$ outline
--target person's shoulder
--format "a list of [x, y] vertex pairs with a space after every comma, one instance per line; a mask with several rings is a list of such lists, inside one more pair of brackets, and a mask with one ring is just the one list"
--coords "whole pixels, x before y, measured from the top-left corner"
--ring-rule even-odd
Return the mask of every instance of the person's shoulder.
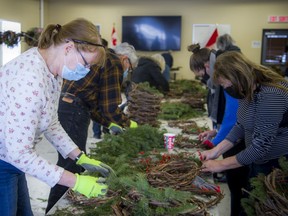
[[106, 55], [106, 63], [105, 65], [109, 67], [112, 65], [119, 65], [117, 66], [121, 65], [121, 60], [117, 54], [111, 49], [112, 51], [111, 53], [108, 49]]

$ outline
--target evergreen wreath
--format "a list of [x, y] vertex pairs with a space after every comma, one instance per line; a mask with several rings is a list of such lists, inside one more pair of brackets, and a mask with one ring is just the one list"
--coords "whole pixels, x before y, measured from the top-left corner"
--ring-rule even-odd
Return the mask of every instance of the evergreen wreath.
[[4, 44], [12, 48], [18, 44], [20, 41], [22, 36], [23, 38], [24, 36], [24, 41], [30, 46], [37, 46], [38, 44], [38, 40], [41, 34], [43, 29], [41, 28], [35, 27], [26, 32], [17, 33], [13, 31], [9, 30], [8, 31], [0, 32], [0, 45]]
[[2, 37], [2, 42], [8, 46], [9, 47], [13, 47], [18, 44], [19, 40], [20, 42], [21, 34], [18, 34], [12, 31], [8, 30], [3, 33], [1, 39]]
[[28, 45], [33, 47], [38, 46], [38, 41], [42, 31], [44, 30], [41, 28], [35, 27], [33, 28], [32, 28], [28, 31], [25, 33], [23, 33], [24, 37], [24, 40]]

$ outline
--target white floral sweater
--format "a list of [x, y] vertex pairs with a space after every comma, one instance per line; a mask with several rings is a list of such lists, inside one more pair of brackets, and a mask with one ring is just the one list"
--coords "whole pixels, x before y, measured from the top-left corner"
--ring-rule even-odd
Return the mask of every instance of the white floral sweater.
[[57, 114], [58, 104], [62, 82], [62, 78], [59, 77], [55, 78], [48, 68], [37, 48], [30, 49], [0, 68], [0, 159], [11, 164], [20, 170], [45, 182], [52, 187], [59, 181], [63, 173], [64, 169], [53, 164], [37, 154], [35, 150], [35, 146], [41, 139], [43, 133], [47, 139], [61, 154], [65, 159], [72, 150], [78, 148], [69, 137], [59, 123]]

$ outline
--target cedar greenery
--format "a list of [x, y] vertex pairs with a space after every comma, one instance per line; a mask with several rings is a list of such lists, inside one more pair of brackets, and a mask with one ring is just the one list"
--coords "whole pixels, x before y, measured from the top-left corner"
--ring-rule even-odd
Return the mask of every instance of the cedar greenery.
[[205, 112], [206, 111], [193, 108], [189, 105], [181, 102], [166, 102], [161, 104], [161, 112], [159, 115], [159, 119], [170, 120], [188, 119], [193, 118], [200, 117], [204, 115]]
[[196, 80], [176, 80], [176, 81], [169, 83], [170, 91], [167, 97], [171, 98], [172, 97], [182, 97], [184, 94], [185, 96], [189, 95], [200, 98], [205, 98], [207, 94], [207, 89], [203, 84]]
[[[85, 216], [100, 215], [156, 215], [188, 215], [192, 212], [206, 212], [206, 206], [199, 207], [199, 202], [196, 202], [192, 192], [178, 190], [168, 187], [157, 188], [149, 184], [146, 173], [150, 171], [146, 169], [168, 161], [167, 160], [171, 158], [159, 153], [164, 150], [163, 141], [163, 134], [167, 131], [157, 129], [148, 125], [144, 125], [137, 128], [127, 129], [125, 132], [116, 136], [106, 134], [101, 142], [97, 142], [97, 148], [92, 148], [90, 157], [101, 161], [111, 166], [115, 172], [108, 177], [107, 182], [109, 186], [109, 192], [105, 198], [92, 198], [88, 199], [81, 195], [70, 191], [67, 196], [76, 205], [62, 210], [58, 210], [55, 215], [71, 215], [71, 212], [78, 213]], [[98, 173], [87, 173], [86, 174], [98, 176]], [[191, 156], [189, 160], [195, 160]], [[198, 159], [195, 163], [200, 163]]]

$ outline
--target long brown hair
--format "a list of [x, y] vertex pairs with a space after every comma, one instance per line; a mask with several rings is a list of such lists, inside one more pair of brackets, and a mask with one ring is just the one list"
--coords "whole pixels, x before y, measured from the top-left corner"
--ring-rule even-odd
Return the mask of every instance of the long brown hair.
[[284, 78], [269, 68], [255, 63], [248, 59], [246, 56], [239, 52], [235, 51], [232, 51], [221, 54], [216, 60], [214, 67], [215, 71], [214, 72], [213, 78], [216, 83], [220, 77], [230, 81], [235, 90], [239, 91], [241, 93], [245, 92], [245, 97], [252, 101], [255, 88], [255, 86], [262, 85], [276, 87], [288, 91], [288, 89], [282, 86], [279, 82], [288, 82]]
[[99, 33], [97, 29], [93, 23], [83, 18], [78, 18], [62, 26], [58, 24], [49, 24], [42, 32], [40, 36], [38, 44], [38, 48], [42, 49], [46, 49], [52, 46], [56, 46], [61, 44], [70, 40], [78, 40], [75, 44], [79, 50], [93, 52], [98, 52], [98, 57], [96, 61], [103, 65], [105, 57], [105, 49], [99, 46], [95, 46], [92, 44], [102, 44], [101, 38]]

